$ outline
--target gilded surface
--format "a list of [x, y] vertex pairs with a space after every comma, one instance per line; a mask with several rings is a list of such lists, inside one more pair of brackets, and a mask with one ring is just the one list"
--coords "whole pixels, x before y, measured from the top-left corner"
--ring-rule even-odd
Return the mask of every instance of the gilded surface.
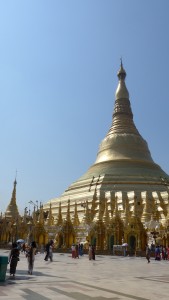
[[[156, 211], [160, 222], [163, 223], [166, 219], [168, 203], [168, 176], [153, 160], [146, 141], [142, 137], [135, 126], [129, 98], [129, 94], [125, 82], [126, 73], [121, 62], [120, 69], [118, 73], [118, 77], [119, 81], [115, 96], [115, 101], [112, 124], [106, 136], [101, 143], [99, 149], [95, 163], [90, 167], [86, 173], [73, 183], [69, 187], [60, 197], [51, 201], [54, 216], [56, 217], [58, 213], [59, 202], [62, 207], [62, 217], [65, 218], [65, 210], [69, 198], [70, 202], [70, 214], [73, 219], [75, 207], [81, 224], [83, 223], [83, 234], [79, 237], [85, 239], [87, 234], [89, 242], [96, 242], [97, 249], [106, 249], [112, 247], [109, 245], [120, 243], [121, 245], [122, 240], [132, 244], [135, 249], [144, 249], [146, 241], [146, 231], [143, 224], [151, 219], [151, 215]], [[86, 211], [88, 216], [88, 223], [84, 224], [84, 220], [86, 220]], [[46, 210], [50, 204], [45, 204]], [[82, 208], [87, 205], [87, 209]], [[155, 201], [156, 205], [152, 205]]]
[[[58, 198], [52, 199], [37, 211], [32, 218], [33, 227], [32, 232], [39, 244], [44, 244], [46, 240], [52, 236], [55, 240], [55, 246], [59, 248], [69, 248], [74, 243], [94, 244], [97, 250], [104, 251], [112, 251], [114, 245], [127, 243], [130, 250], [134, 252], [144, 250], [147, 241], [152, 242], [153, 238], [151, 232], [156, 232], [151, 223], [152, 216], [159, 224], [158, 234], [159, 242], [166, 246], [169, 245], [169, 202], [168, 198], [169, 184], [169, 176], [153, 160], [146, 141], [142, 137], [135, 126], [127, 88], [125, 83], [126, 73], [121, 62], [120, 69], [118, 73], [118, 77], [119, 81], [115, 96], [115, 101], [112, 124], [106, 136], [101, 143], [97, 155], [95, 163], [77, 180], [71, 184], [65, 192]], [[12, 209], [10, 202], [6, 213], [10, 216], [12, 210], [16, 212], [16, 202]], [[13, 223], [8, 231], [14, 230]], [[25, 220], [28, 224], [28, 218], [24, 215]], [[4, 228], [5, 221], [1, 222]], [[27, 233], [31, 231], [26, 227]], [[3, 239], [5, 239], [3, 228]], [[153, 242], [157, 242], [156, 238]]]

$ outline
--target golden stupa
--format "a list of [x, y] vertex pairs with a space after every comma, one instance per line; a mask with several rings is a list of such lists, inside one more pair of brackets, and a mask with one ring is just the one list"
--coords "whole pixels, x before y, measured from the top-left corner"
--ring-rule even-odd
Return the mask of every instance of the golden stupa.
[[8, 206], [7, 207], [5, 214], [6, 219], [11, 220], [17, 220], [19, 218], [19, 214], [18, 207], [16, 203], [16, 188], [17, 182], [15, 178], [14, 185], [14, 186], [12, 194], [11, 200]]
[[53, 199], [44, 205], [44, 210], [49, 210], [50, 206], [52, 207], [52, 212], [58, 232], [57, 237], [59, 245], [63, 243], [68, 247], [73, 241], [81, 241], [85, 238], [91, 242], [95, 243], [97, 249], [109, 249], [113, 244], [116, 245], [126, 242], [134, 249], [144, 249], [146, 241], [146, 228], [145, 224], [152, 221], [159, 222], [161, 228], [165, 228], [169, 218], [168, 184], [169, 176], [162, 170], [160, 166], [153, 161], [147, 143], [142, 137], [134, 124], [132, 111], [129, 98], [129, 94], [125, 83], [126, 73], [121, 62], [120, 70], [118, 72], [118, 84], [115, 96], [115, 101], [111, 127], [100, 145], [96, 160], [86, 173], [68, 187], [62, 195], [58, 198]]

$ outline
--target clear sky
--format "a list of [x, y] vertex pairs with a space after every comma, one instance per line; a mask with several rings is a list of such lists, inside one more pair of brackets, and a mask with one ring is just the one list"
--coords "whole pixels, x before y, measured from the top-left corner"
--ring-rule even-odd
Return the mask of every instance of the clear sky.
[[46, 203], [52, 198], [60, 196], [68, 186], [86, 172], [89, 167], [94, 163], [100, 142], [105, 136], [111, 124], [114, 104], [114, 96], [118, 81], [117, 73], [122, 55], [124, 67], [127, 73], [126, 84], [129, 91], [132, 109], [136, 126], [143, 137], [147, 141], [154, 161], [160, 165], [165, 172], [169, 173], [169, 140], [168, 136], [169, 102], [169, 0], [163, 0], [32, 0], [0, 0], [0, 211], [4, 212], [11, 199], [13, 184], [17, 169], [17, 203], [21, 214], [29, 201]]

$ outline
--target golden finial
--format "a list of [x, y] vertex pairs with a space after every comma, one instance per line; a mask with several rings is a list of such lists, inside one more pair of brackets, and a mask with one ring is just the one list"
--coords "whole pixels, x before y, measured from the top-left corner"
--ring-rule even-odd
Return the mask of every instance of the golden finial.
[[121, 67], [122, 68], [123, 68], [122, 57], [122, 55], [120, 59], [121, 65], [120, 63]]
[[14, 183], [15, 187], [17, 183], [16, 179], [17, 177], [17, 169], [16, 172]]
[[118, 74], [119, 81], [120, 79], [124, 80], [126, 76], [126, 72], [123, 67], [122, 56], [120, 59], [120, 71], [119, 69], [117, 76]]

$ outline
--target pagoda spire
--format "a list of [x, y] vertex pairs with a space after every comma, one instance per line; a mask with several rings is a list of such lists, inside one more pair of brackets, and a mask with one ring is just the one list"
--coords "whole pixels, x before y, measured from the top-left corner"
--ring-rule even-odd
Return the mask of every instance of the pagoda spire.
[[9, 204], [6, 210], [5, 214], [6, 218], [14, 220], [16, 220], [19, 216], [18, 208], [16, 202], [16, 187], [17, 183], [16, 178], [15, 178], [13, 190], [11, 199]]
[[56, 220], [56, 224], [57, 226], [62, 225], [63, 221], [62, 218], [62, 214], [61, 203], [60, 201], [58, 211], [58, 215]]
[[91, 216], [90, 211], [88, 205], [88, 200], [86, 200], [84, 208], [85, 208], [85, 211], [83, 216], [82, 223], [90, 224], [91, 222]]
[[38, 220], [40, 225], [44, 224], [44, 218], [43, 205], [40, 205], [40, 211], [39, 216], [39, 220]]
[[70, 222], [71, 218], [70, 217], [70, 198], [68, 201], [67, 210], [66, 219], [64, 219], [68, 222]]
[[129, 97], [129, 93], [125, 84], [126, 72], [123, 66], [122, 59], [121, 60], [120, 68], [117, 74], [119, 80], [115, 95], [115, 104], [114, 108], [112, 125], [107, 135], [123, 133], [140, 135], [133, 121], [133, 115], [130, 103]]
[[54, 225], [54, 220], [52, 212], [52, 204], [50, 203], [49, 213], [48, 214], [47, 221], [47, 225], [50, 226]]
[[112, 120], [112, 124], [106, 136], [101, 143], [99, 149], [95, 163], [96, 164], [103, 162], [124, 160], [132, 162], [137, 161], [147, 163], [154, 163], [153, 161], [147, 144], [138, 131], [134, 123], [133, 119], [133, 115], [130, 103], [129, 97], [129, 93], [125, 84], [126, 72], [123, 66], [122, 59], [121, 61], [120, 68], [117, 74], [119, 80], [115, 95], [115, 101], [113, 115]]
[[72, 222], [74, 226], [78, 226], [80, 223], [78, 215], [77, 207], [77, 203], [75, 201], [75, 206], [74, 215], [72, 219]]
[[118, 205], [118, 198], [116, 195], [115, 200], [115, 205], [113, 213], [113, 215], [112, 219], [116, 219], [119, 218], [119, 214]]
[[108, 203], [106, 200], [105, 204], [105, 208], [103, 216], [103, 222], [106, 226], [110, 221], [110, 220], [108, 208]]

